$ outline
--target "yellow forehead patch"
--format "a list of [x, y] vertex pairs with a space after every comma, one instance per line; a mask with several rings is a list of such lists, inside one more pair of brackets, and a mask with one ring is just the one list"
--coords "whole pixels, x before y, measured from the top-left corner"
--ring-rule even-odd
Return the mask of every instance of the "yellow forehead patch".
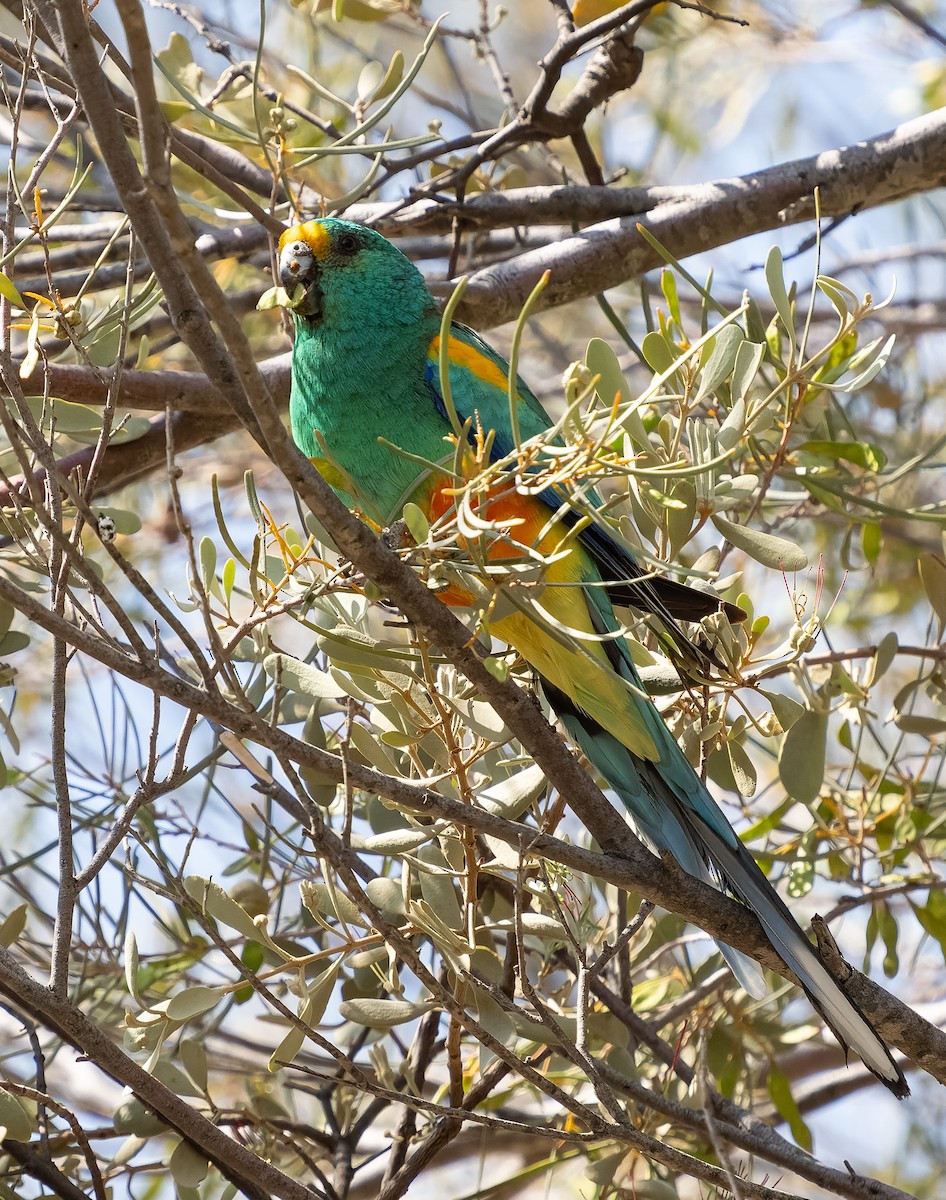
[[323, 260], [327, 255], [330, 248], [330, 236], [324, 225], [319, 221], [314, 220], [290, 227], [281, 236], [279, 240], [279, 248], [281, 252], [289, 242], [302, 241], [309, 247], [317, 260]]

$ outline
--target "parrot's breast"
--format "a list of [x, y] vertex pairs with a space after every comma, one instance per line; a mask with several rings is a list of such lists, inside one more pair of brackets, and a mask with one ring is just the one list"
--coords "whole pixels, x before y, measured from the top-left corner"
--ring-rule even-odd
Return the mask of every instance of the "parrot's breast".
[[328, 336], [302, 331], [297, 335], [293, 351], [293, 378], [290, 409], [293, 438], [343, 500], [383, 527], [402, 515], [400, 510], [425, 472], [423, 460], [432, 464], [452, 458], [451, 448], [444, 440], [445, 424], [428, 397], [423, 372], [423, 346], [409, 354], [407, 346], [365, 342], [355, 346], [334, 344]]

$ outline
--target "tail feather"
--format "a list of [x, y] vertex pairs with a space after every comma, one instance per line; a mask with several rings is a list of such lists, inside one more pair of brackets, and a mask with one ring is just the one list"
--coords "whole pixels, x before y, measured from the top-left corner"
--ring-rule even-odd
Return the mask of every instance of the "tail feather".
[[[585, 713], [559, 689], [542, 680], [549, 702], [580, 747], [627, 807], [641, 836], [659, 852], [670, 853], [684, 871], [735, 896], [757, 915], [771, 943], [798, 980], [810, 1000], [844, 1048], [853, 1050], [867, 1066], [899, 1099], [909, 1095], [908, 1083], [883, 1040], [832, 975], [781, 899], [726, 820], [709, 791], [694, 772], [667, 731], [665, 757], [658, 763], [641, 760]], [[757, 999], [765, 994], [764, 979], [755, 961], [721, 942], [719, 947], [741, 985]]]
[[767, 988], [763, 974], [758, 964], [749, 956], [721, 941], [717, 941], [717, 946], [719, 950], [740, 986], [754, 999], [759, 1000], [763, 999], [767, 993]]
[[887, 1046], [858, 1008], [829, 972], [817, 951], [804, 935], [787, 908], [749, 853], [740, 843], [735, 850], [698, 817], [693, 817], [700, 825], [700, 834], [712, 860], [731, 891], [757, 915], [773, 946], [798, 979], [808, 998], [845, 1049], [853, 1050], [870, 1070], [901, 1099], [909, 1094], [909, 1087], [902, 1071], [893, 1058]]

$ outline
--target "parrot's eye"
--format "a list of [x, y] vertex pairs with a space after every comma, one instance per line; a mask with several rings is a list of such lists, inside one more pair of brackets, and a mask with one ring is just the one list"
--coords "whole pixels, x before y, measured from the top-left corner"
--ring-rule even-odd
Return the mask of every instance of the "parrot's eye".
[[338, 251], [345, 255], [350, 256], [354, 255], [360, 248], [360, 242], [356, 235], [352, 233], [345, 233], [338, 239], [337, 246]]

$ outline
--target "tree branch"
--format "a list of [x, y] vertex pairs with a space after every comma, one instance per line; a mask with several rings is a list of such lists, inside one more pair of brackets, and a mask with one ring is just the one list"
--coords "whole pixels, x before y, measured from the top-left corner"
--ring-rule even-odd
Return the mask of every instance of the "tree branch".
[[[611, 858], [571, 849], [557, 851], [577, 868], [601, 876], [606, 864], [619, 887], [634, 888], [785, 974], [752, 913], [647, 854], [546, 720], [530, 694], [491, 675], [469, 643], [468, 631], [385, 545], [356, 520], [290, 440], [226, 301], [183, 233], [171, 238], [138, 170], [116, 115], [108, 109], [108, 93], [78, 0], [51, 6], [47, 0], [32, 0], [63, 22], [67, 56], [115, 183], [159, 277], [182, 336], [246, 427], [253, 431], [338, 547], [484, 695]], [[864, 181], [872, 176], [874, 203], [920, 188], [915, 172], [922, 166], [925, 187], [946, 177], [946, 143], [942, 113], [890, 134], [878, 169], [876, 142], [809, 161], [821, 164], [821, 172], [779, 183], [777, 168], [764, 195], [795, 204], [793, 220], [805, 217], [805, 198], [816, 182], [825, 187], [828, 205], [852, 203], [840, 178], [838, 154], [849, 154], [845, 170]], [[559, 302], [609, 286], [600, 276], [615, 272], [623, 280], [641, 255], [639, 235], [620, 221], [593, 229], [563, 243], [566, 267], [550, 290], [553, 301]], [[0, 593], [48, 630], [160, 693], [178, 696], [195, 711], [211, 715], [211, 698], [204, 692], [158, 671], [153, 664], [124, 654], [45, 609], [0, 576]], [[850, 988], [882, 1034], [946, 1083], [946, 1037], [870, 981], [855, 975]], [[760, 175], [728, 188], [709, 184], [692, 203], [669, 205], [671, 212], [649, 217], [650, 227], [678, 253], [691, 253], [715, 242], [694, 214], [702, 210], [749, 222]], [[343, 773], [339, 761], [265, 726], [256, 714], [243, 713], [214, 699], [216, 718], [241, 735], [281, 749], [289, 757]], [[522, 255], [507, 286], [493, 276], [511, 264], [479, 273], [472, 303], [475, 310], [488, 291], [494, 311], [518, 311], [515, 289], [545, 251]], [[349, 762], [343, 775], [352, 784], [389, 795], [398, 788]], [[542, 853], [542, 836], [516, 826], [513, 841]], [[488, 818], [461, 806], [456, 823], [477, 827]], [[422, 795], [422, 808], [447, 802]], [[145, 68], [144, 47], [138, 47], [139, 73]], [[574, 262], [581, 261], [582, 279], [575, 277]], [[930, 145], [934, 132], [940, 135], [937, 148]], [[149, 182], [160, 191], [160, 178]]]
[[[652, 235], [677, 258], [685, 258], [753, 234], [814, 219], [814, 190], [819, 189], [822, 217], [843, 216], [946, 185], [946, 109], [940, 109], [872, 139], [748, 175], [679, 189], [676, 199], [665, 199], [649, 208], [640, 219]], [[588, 227], [572, 237], [477, 272], [471, 277], [460, 308], [460, 318], [480, 328], [514, 319], [545, 270], [551, 270], [551, 280], [538, 301], [540, 308], [554, 307], [614, 287], [663, 264], [662, 256], [639, 235], [636, 218], [623, 216]]]

